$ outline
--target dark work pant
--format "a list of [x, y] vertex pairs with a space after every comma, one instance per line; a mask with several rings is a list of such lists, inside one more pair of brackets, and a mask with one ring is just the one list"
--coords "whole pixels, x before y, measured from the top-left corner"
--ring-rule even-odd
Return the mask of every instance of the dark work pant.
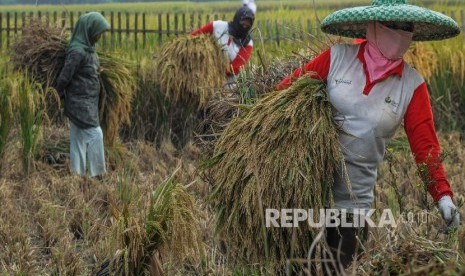
[[[357, 255], [361, 253], [362, 249], [359, 240], [363, 243], [366, 239], [368, 234], [368, 226], [362, 227], [328, 227], [326, 230], [326, 240], [331, 252], [332, 256], [335, 261], [337, 267], [335, 268], [333, 264], [329, 263], [328, 262], [324, 270], [326, 275], [334, 275], [342, 273], [342, 268], [346, 268], [350, 266]], [[328, 253], [323, 253], [323, 257], [329, 258]]]

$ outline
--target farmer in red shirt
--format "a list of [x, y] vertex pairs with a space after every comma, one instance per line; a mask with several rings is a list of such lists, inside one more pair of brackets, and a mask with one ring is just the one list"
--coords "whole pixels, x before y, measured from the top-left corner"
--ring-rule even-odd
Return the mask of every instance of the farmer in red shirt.
[[[424, 164], [427, 169], [426, 185], [448, 228], [456, 228], [459, 224], [459, 215], [452, 199], [453, 195], [439, 156], [440, 148], [435, 130], [431, 105], [427, 88], [423, 77], [402, 59], [412, 41], [440, 40], [456, 36], [461, 32], [458, 25], [450, 18], [442, 14], [416, 6], [406, 4], [404, 0], [374, 0], [371, 6], [349, 8], [334, 12], [322, 21], [321, 28], [326, 33], [353, 38], [366, 38], [358, 44], [338, 44], [325, 51], [301, 68], [296, 70], [278, 85], [278, 89], [284, 89], [291, 85], [292, 81], [307, 72], [315, 72], [314, 77], [326, 82], [329, 99], [334, 109], [334, 119], [341, 124], [340, 138], [341, 148], [345, 158], [346, 172], [350, 181], [350, 189], [343, 174], [338, 175], [333, 186], [333, 195], [335, 207], [356, 215], [358, 210], [370, 209], [374, 198], [373, 192], [377, 176], [377, 167], [384, 158], [385, 147], [403, 121], [411, 150], [418, 164]], [[332, 249], [333, 256], [346, 268], [353, 260], [357, 243], [356, 235], [366, 234], [366, 228], [339, 228], [327, 228], [326, 240]], [[341, 250], [336, 250], [340, 244]]]
[[254, 12], [246, 5], [245, 5], [238, 9], [232, 21], [230, 22], [218, 20], [211, 22], [197, 30], [193, 31], [191, 35], [206, 34], [210, 34], [215, 36], [219, 44], [228, 55], [230, 62], [230, 68], [226, 73], [228, 77], [228, 86], [235, 85], [235, 76], [239, 74], [239, 72], [246, 64], [249, 60], [251, 56], [253, 48], [253, 42], [249, 32], [251, 30], [255, 17]]

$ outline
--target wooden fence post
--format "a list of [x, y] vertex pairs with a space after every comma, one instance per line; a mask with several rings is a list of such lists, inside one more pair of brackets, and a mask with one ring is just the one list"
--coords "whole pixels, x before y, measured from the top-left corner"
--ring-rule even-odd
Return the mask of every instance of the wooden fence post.
[[6, 32], [7, 36], [6, 39], [7, 45], [7, 49], [9, 48], [10, 44], [10, 12], [8, 12], [6, 13], [7, 19], [7, 27], [6, 25], [7, 29]]
[[16, 10], [14, 13], [14, 43], [16, 43], [17, 39], [18, 29], [17, 14]]
[[275, 20], [276, 34], [276, 40], [278, 47], [280, 44], [280, 38], [279, 25], [277, 21], [278, 20]]
[[24, 28], [26, 23], [26, 14], [27, 13], [23, 12], [21, 14], [21, 19], [22, 23], [21, 24], [22, 28]]
[[158, 40], [159, 46], [162, 42], [162, 15], [160, 12], [158, 15]]
[[[105, 31], [102, 35], [101, 39], [103, 51], [105, 52], [107, 48], [106, 33]], [[105, 17], [105, 13], [103, 10], [101, 13], [103, 17]]]
[[135, 51], [139, 50], [138, 49], [138, 12], [135, 13], [134, 28], [134, 37]]
[[178, 14], [176, 13], [174, 17], [174, 32], [175, 36], [178, 36], [179, 35], [178, 30]]
[[129, 12], [126, 12], [126, 39], [125, 37], [126, 45], [126, 49], [129, 49], [129, 45], [130, 31], [130, 21], [129, 23], [130, 17]]
[[143, 42], [143, 49], [146, 49], [146, 14], [144, 11], [142, 14], [142, 26], [143, 24], [142, 28]]
[[110, 48], [112, 51], [115, 50], [115, 46], [114, 31], [114, 13], [112, 10], [110, 13]]
[[122, 31], [121, 26], [122, 28], [122, 23], [121, 12], [118, 12], [117, 16], [118, 18], [118, 31], [117, 29], [118, 35], [118, 47], [121, 48], [122, 48]]

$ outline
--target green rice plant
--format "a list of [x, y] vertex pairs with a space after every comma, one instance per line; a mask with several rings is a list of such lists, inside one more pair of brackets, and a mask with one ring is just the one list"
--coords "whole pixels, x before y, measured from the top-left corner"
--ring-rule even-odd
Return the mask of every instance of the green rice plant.
[[431, 98], [431, 102], [435, 119], [435, 126], [440, 129], [446, 131], [457, 130], [461, 131], [465, 130], [465, 123], [462, 119], [465, 115], [465, 95], [464, 91], [465, 83], [465, 47], [461, 38], [457, 38], [446, 42], [426, 43], [417, 43], [413, 46], [412, 50], [407, 59], [420, 73], [425, 79]]
[[[1, 161], [6, 146], [9, 133], [13, 125], [14, 118], [12, 105], [12, 91], [9, 83], [5, 76], [3, 70], [3, 66], [1, 66], [0, 69], [1, 70], [0, 75], [0, 159]], [[0, 162], [0, 172], [2, 167], [2, 162]]]
[[20, 73], [14, 76], [12, 80], [12, 88], [13, 92], [17, 97], [16, 103], [17, 101], [18, 118], [20, 125], [21, 133], [22, 155], [23, 166], [25, 174], [28, 175], [34, 170], [34, 159], [36, 155], [38, 142], [41, 135], [42, 122], [48, 119], [45, 110], [45, 97], [46, 93], [41, 85], [30, 78], [27, 73], [22, 74]]
[[218, 140], [210, 164], [210, 177], [213, 187], [211, 201], [217, 217], [217, 228], [226, 241], [231, 258], [236, 262], [271, 266], [273, 270], [284, 271], [288, 258], [305, 258], [311, 243], [313, 230], [305, 223], [293, 228], [265, 227], [264, 213], [266, 208], [281, 209], [315, 209], [315, 219], [319, 216], [318, 211], [326, 204], [331, 205], [332, 200], [330, 191], [335, 171], [343, 169], [343, 157], [339, 147], [337, 128], [332, 119], [332, 108], [323, 83], [312, 79], [306, 74], [286, 90], [271, 93], [258, 101], [246, 114], [233, 120], [227, 127]]

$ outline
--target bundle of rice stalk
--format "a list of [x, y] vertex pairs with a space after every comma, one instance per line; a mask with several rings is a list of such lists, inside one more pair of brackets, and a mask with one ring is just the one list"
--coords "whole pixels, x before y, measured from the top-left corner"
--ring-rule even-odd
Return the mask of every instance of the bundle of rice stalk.
[[202, 115], [202, 120], [196, 128], [196, 142], [208, 156], [211, 156], [216, 140], [232, 119], [240, 115], [244, 111], [249, 109], [251, 105], [266, 94], [275, 90], [277, 84], [296, 69], [307, 62], [309, 58], [296, 53], [292, 57], [282, 58], [274, 58], [268, 63], [264, 62], [259, 50], [258, 54], [262, 65], [257, 66], [255, 65], [249, 66], [240, 72], [236, 82], [236, 86], [231, 90], [224, 91], [227, 95], [224, 97], [216, 97], [208, 103]]
[[298, 80], [287, 90], [270, 94], [258, 101], [245, 116], [233, 120], [220, 137], [209, 165], [212, 169], [209, 176], [213, 182], [212, 203], [217, 215], [217, 226], [228, 245], [232, 259], [247, 263], [259, 263], [282, 271], [287, 258], [305, 258], [311, 243], [312, 231], [305, 222], [294, 228], [265, 227], [265, 212], [266, 208], [279, 209], [309, 209], [320, 210], [324, 203], [331, 202], [330, 189], [333, 182], [333, 173], [344, 165], [338, 141], [338, 133], [332, 119], [332, 109], [322, 82], [304, 76]]
[[66, 47], [68, 43], [68, 35], [65, 29], [56, 26], [52, 26], [38, 19], [31, 19], [28, 24], [23, 27], [21, 39], [16, 42], [13, 46], [12, 56], [11, 60], [15, 69], [20, 69], [25, 70], [37, 81], [45, 86], [55, 86], [57, 77], [63, 67], [66, 56]]
[[[55, 26], [50, 25], [36, 18], [31, 18], [28, 23], [22, 29], [22, 37], [13, 46], [13, 50], [11, 54], [11, 61], [15, 70], [25, 72], [45, 88], [50, 87], [55, 87], [57, 78], [64, 64], [66, 56], [66, 48], [68, 39], [68, 35], [65, 29]], [[52, 121], [59, 116], [59, 99], [57, 93], [48, 93], [45, 99], [47, 110], [47, 114]]]
[[186, 261], [191, 262], [198, 262], [204, 253], [202, 238], [200, 231], [199, 218], [200, 213], [194, 199], [181, 184], [174, 181], [174, 174], [156, 188], [152, 195], [146, 222], [146, 230], [149, 241], [147, 248], [148, 253], [156, 251], [160, 252], [161, 259], [164, 263], [181, 264]]
[[178, 102], [198, 108], [203, 108], [218, 88], [222, 88], [225, 83], [225, 72], [227, 71], [229, 64], [227, 57], [213, 36], [198, 35], [200, 36], [182, 36], [175, 39], [166, 45], [155, 61], [158, 69], [155, 75], [156, 80], [160, 84], [162, 92], [166, 94], [174, 103]]
[[107, 145], [115, 145], [122, 123], [130, 124], [131, 105], [136, 84], [135, 78], [133, 76], [131, 70], [132, 65], [127, 61], [101, 53], [99, 56], [101, 68], [100, 79], [101, 86], [99, 106], [100, 112], [100, 120], [102, 129], [104, 133], [104, 140]]

